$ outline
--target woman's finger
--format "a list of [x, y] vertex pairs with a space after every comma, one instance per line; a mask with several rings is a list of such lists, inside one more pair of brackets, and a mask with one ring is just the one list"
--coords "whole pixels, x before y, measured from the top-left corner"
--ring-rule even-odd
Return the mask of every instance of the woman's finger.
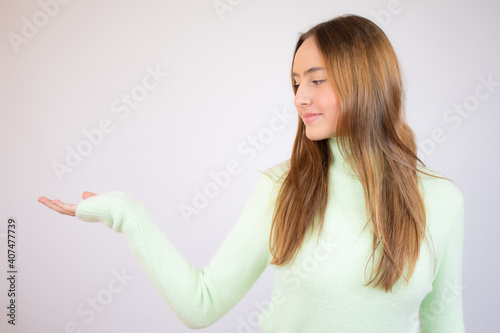
[[70, 213], [72, 212], [66, 210], [59, 206], [54, 203], [53, 200], [51, 200], [43, 196], [38, 198], [38, 201], [46, 206], [51, 209], [62, 214], [73, 216], [75, 215]]
[[82, 194], [82, 198], [85, 199], [86, 199], [93, 196], [98, 195], [92, 192], [86, 191]]
[[59, 201], [61, 200], [54, 199], [53, 202], [54, 204], [61, 208], [69, 214], [67, 215], [75, 216], [77, 205], [78, 204], [70, 204]]
[[[43, 196], [38, 198], [39, 203], [40, 202], [49, 208], [53, 210], [62, 214], [73, 216], [76, 216], [77, 204], [73, 204], [65, 203], [57, 199], [53, 200], [51, 200]], [[96, 195], [98, 195], [92, 192], [86, 191], [82, 194], [82, 198], [85, 199]]]

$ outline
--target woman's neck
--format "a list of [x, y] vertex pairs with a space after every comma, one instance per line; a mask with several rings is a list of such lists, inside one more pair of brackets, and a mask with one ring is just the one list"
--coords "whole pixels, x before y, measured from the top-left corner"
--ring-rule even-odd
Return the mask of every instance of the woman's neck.
[[336, 173], [344, 174], [353, 177], [357, 179], [354, 172], [350, 166], [347, 161], [347, 156], [350, 152], [350, 148], [347, 144], [346, 149], [343, 151], [345, 156], [342, 155], [339, 141], [338, 137], [334, 136], [327, 139], [329, 147], [330, 147], [333, 159], [331, 166], [331, 172]]

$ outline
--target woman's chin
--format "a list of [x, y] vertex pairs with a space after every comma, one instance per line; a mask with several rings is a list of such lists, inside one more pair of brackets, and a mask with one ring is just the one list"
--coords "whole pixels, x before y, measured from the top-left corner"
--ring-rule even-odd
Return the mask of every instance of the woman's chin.
[[329, 135], [325, 133], [323, 133], [316, 131], [310, 131], [306, 129], [306, 136], [309, 140], [313, 141], [317, 141], [321, 140], [326, 139], [333, 136], [334, 135]]

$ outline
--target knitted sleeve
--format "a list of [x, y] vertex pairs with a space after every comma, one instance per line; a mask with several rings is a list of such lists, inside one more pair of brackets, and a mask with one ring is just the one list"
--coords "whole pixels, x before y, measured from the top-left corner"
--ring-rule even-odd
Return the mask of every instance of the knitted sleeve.
[[101, 222], [116, 231], [125, 235], [132, 253], [160, 295], [182, 322], [189, 328], [201, 328], [209, 326], [226, 314], [247, 292], [251, 288], [268, 265], [269, 255], [269, 235], [274, 203], [270, 198], [271, 180], [267, 175], [261, 175], [240, 216], [208, 264], [201, 269], [194, 268], [172, 244], [168, 238], [150, 218], [141, 203], [122, 192], [114, 191], [91, 197], [78, 204], [76, 214], [79, 219], [89, 222]]
[[465, 332], [463, 315], [462, 292], [463, 287], [462, 282], [462, 265], [465, 215], [464, 206], [464, 199], [462, 194], [457, 187], [455, 192], [449, 194], [452, 199], [446, 207], [443, 207], [447, 213], [452, 215], [450, 219], [451, 223], [446, 231], [446, 242], [439, 260], [437, 267], [437, 271], [432, 286], [432, 290], [424, 299], [420, 307], [420, 325], [421, 333], [444, 333], [448, 332], [459, 333]]

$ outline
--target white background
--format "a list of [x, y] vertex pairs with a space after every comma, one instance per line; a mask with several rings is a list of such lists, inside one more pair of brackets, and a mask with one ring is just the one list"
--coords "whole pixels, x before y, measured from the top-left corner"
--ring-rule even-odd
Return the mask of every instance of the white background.
[[[498, 278], [500, 271], [496, 257], [500, 250], [498, 151], [500, 140], [500, 85], [463, 116], [448, 111], [456, 104], [471, 103], [481, 77], [500, 83], [500, 46], [498, 42], [500, 3], [494, 0], [468, 1], [402, 1], [395, 7], [392, 1], [258, 1], [218, 1], [231, 4], [231, 10], [218, 15], [213, 1], [90, 1], [74, 0], [62, 5], [46, 21], [38, 1], [0, 1], [0, 125], [1, 173], [0, 208], [0, 277], [7, 271], [6, 228], [8, 217], [15, 217], [18, 225], [17, 254], [18, 273], [17, 326], [6, 324], [7, 280], [0, 278], [0, 331], [5, 332], [65, 332], [65, 325], [74, 321], [82, 332], [190, 332], [161, 299], [130, 252], [125, 237], [98, 223], [92, 224], [55, 213], [36, 201], [42, 195], [77, 204], [83, 191], [103, 192], [120, 189], [144, 203], [150, 215], [189, 262], [199, 268], [207, 264], [237, 219], [261, 171], [289, 158], [298, 120], [296, 115], [253, 156], [242, 154], [237, 147], [250, 144], [249, 137], [258, 137], [269, 124], [276, 110], [295, 112], [289, 74], [293, 50], [299, 34], [320, 22], [348, 12], [368, 17], [381, 26], [392, 42], [402, 64], [407, 91], [407, 118], [418, 137], [420, 149], [439, 128], [446, 138], [418, 155], [425, 163], [453, 180], [465, 195], [466, 213], [463, 283], [465, 321], [468, 332], [500, 332]], [[259, 310], [254, 302], [265, 302], [271, 295], [273, 271], [269, 267], [245, 297], [224, 317], [202, 332], [238, 332], [238, 324]], [[230, 160], [238, 161], [242, 170], [188, 225], [178, 207], [191, 204], [195, 191], [211, 181], [210, 172], [222, 171]], [[112, 111], [111, 103], [140, 85], [149, 65], [169, 74], [124, 120]], [[53, 169], [54, 162], [65, 164], [68, 146], [74, 150], [86, 139], [82, 131], [95, 129], [104, 118], [109, 118], [114, 126], [81, 162], [59, 180]], [[88, 323], [76, 313], [76, 308], [106, 289], [115, 269], [135, 277]], [[9, 34], [22, 35], [24, 25], [37, 19], [40, 27], [18, 47], [9, 41]], [[459, 121], [446, 121], [446, 113]]]

